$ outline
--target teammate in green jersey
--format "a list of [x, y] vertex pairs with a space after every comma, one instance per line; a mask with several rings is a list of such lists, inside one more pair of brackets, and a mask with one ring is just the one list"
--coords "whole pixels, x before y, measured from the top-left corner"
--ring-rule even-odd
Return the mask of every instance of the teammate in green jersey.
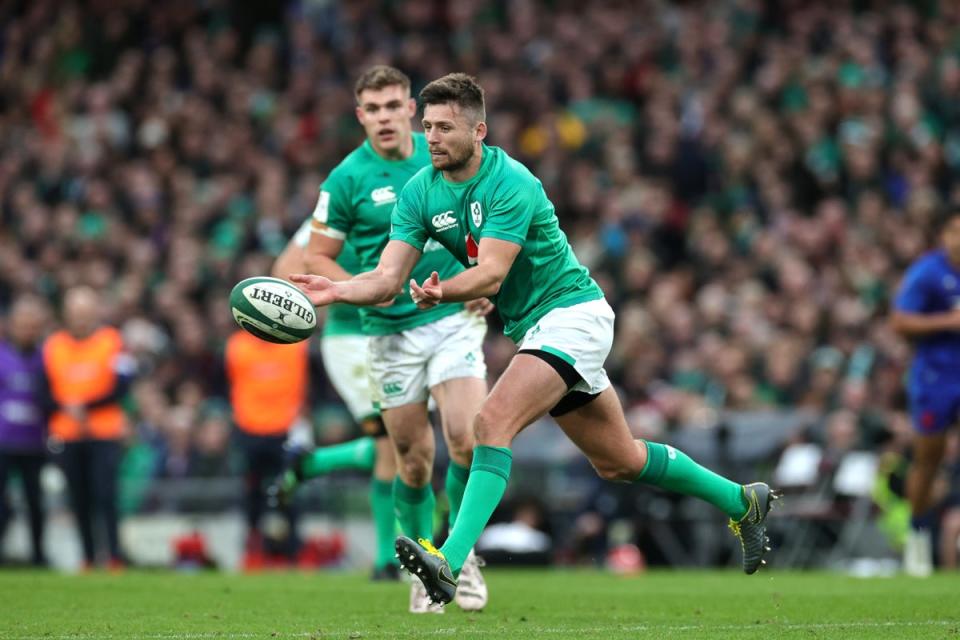
[[[450, 526], [455, 525], [473, 454], [475, 442], [471, 423], [487, 393], [485, 362], [482, 347], [487, 325], [481, 315], [464, 309], [463, 302], [421, 311], [407, 291], [398, 290], [378, 301], [384, 305], [360, 309], [364, 333], [369, 336], [369, 360], [373, 396], [397, 453], [398, 475], [394, 487], [394, 503], [403, 532], [418, 538], [432, 539], [434, 499], [431, 482], [435, 443], [428, 415], [428, 397], [435, 399], [450, 458], [445, 487], [450, 506]], [[321, 187], [305, 255], [308, 271], [338, 281], [351, 277], [336, 261], [346, 241], [356, 252], [363, 270], [374, 269], [389, 238], [392, 211], [398, 195], [411, 176], [431, 162], [424, 135], [412, 132], [411, 118], [417, 113], [407, 76], [393, 67], [376, 66], [363, 73], [355, 85], [356, 115], [366, 134], [366, 140], [333, 169]], [[428, 278], [432, 272], [451, 278], [464, 269], [438, 242], [424, 247], [412, 269], [415, 278]], [[477, 610], [485, 605], [488, 593], [475, 557], [469, 550], [456, 602], [464, 609]], [[414, 580], [411, 586], [411, 611], [422, 612], [430, 605], [422, 585]], [[488, 300], [473, 303], [489, 310]]]
[[[296, 487], [305, 480], [341, 470], [351, 469], [371, 472], [370, 502], [374, 525], [376, 545], [372, 578], [377, 581], [399, 579], [393, 545], [396, 529], [392, 492], [396, 469], [395, 457], [378, 411], [373, 407], [367, 356], [369, 338], [363, 335], [359, 309], [349, 305], [335, 305], [328, 309], [321, 336], [321, 351], [324, 367], [333, 386], [365, 436], [344, 443], [310, 450], [294, 445], [291, 452], [293, 456], [290, 466], [270, 487], [269, 494], [280, 502], [288, 501]], [[307, 218], [274, 263], [272, 276], [282, 278], [305, 270], [304, 250], [309, 242], [311, 219]], [[359, 273], [359, 261], [351, 247], [346, 245], [336, 261], [349, 273]]]
[[397, 539], [400, 564], [420, 578], [434, 601], [450, 602], [462, 564], [506, 489], [512, 458], [510, 443], [522, 429], [548, 412], [589, 459], [601, 477], [613, 481], [646, 483], [701, 498], [724, 510], [743, 546], [743, 570], [753, 574], [762, 563], [767, 544], [764, 521], [776, 495], [764, 482], [742, 486], [713, 473], [671, 446], [633, 439], [603, 365], [613, 341], [614, 314], [586, 269], [577, 262], [539, 180], [500, 149], [483, 145], [486, 131], [483, 91], [472, 77], [453, 73], [428, 84], [421, 93], [424, 129], [430, 147], [432, 167], [423, 169], [406, 185], [394, 210], [391, 238], [376, 269], [342, 283], [303, 274], [290, 277], [318, 307], [336, 302], [370, 305], [389, 298], [404, 284], [427, 239], [437, 240], [470, 268], [448, 279], [435, 273], [421, 283], [410, 281], [411, 294], [421, 308], [432, 309], [440, 303], [489, 296], [496, 303], [508, 334], [520, 349], [485, 401], [474, 421], [477, 443], [460, 515], [444, 546], [437, 550], [429, 540]]

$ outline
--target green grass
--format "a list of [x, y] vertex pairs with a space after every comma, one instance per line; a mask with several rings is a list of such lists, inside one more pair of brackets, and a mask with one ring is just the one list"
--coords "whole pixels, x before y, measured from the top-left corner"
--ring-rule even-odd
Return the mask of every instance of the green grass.
[[960, 575], [939, 575], [925, 581], [905, 578], [855, 579], [830, 574], [769, 572], [748, 577], [732, 572], [659, 571], [628, 578], [590, 571], [486, 571], [492, 597], [486, 612], [467, 614], [451, 605], [443, 616], [407, 614], [408, 585], [374, 584], [357, 574], [268, 574], [252, 576], [129, 572], [119, 576], [100, 574], [73, 576], [23, 571], [0, 573], [0, 638], [47, 639], [86, 639], [153, 638], [158, 640], [233, 638], [373, 639], [378, 638], [600, 638], [607, 640], [646, 638], [871, 638], [960, 638]]

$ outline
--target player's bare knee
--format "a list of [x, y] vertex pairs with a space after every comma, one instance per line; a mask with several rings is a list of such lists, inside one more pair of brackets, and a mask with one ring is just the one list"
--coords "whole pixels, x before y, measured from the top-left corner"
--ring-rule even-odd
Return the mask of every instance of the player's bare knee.
[[400, 476], [404, 483], [410, 486], [417, 487], [425, 486], [429, 482], [431, 469], [429, 461], [420, 456], [409, 456], [401, 459], [398, 470]]
[[447, 440], [448, 449], [452, 457], [459, 459], [469, 458], [475, 445], [475, 440], [473, 430], [462, 430], [458, 432], [451, 431], [448, 435]]
[[401, 436], [395, 436], [392, 438], [397, 455], [401, 459], [402, 459], [408, 456], [412, 450], [415, 444], [415, 440]]
[[490, 408], [489, 403], [485, 403], [474, 420], [474, 436], [476, 445], [499, 446], [508, 446], [511, 440], [509, 426], [505, 416], [499, 415], [499, 411]]
[[610, 461], [601, 463], [593, 462], [594, 468], [599, 476], [606, 481], [624, 483], [634, 482], [643, 470], [626, 461]]

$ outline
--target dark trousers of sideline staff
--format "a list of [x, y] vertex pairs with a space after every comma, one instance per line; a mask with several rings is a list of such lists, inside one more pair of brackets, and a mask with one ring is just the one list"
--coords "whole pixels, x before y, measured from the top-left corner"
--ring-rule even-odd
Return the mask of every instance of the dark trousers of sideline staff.
[[113, 563], [122, 563], [118, 533], [118, 473], [123, 451], [122, 444], [116, 440], [81, 440], [63, 443], [63, 449], [57, 457], [67, 479], [71, 505], [80, 535], [84, 559], [87, 566], [93, 566], [96, 562], [96, 524], [100, 521], [104, 527], [109, 561]]
[[[269, 436], [250, 435], [237, 428], [234, 433], [235, 442], [243, 453], [245, 461], [245, 511], [248, 529], [247, 552], [265, 551], [261, 546], [265, 541], [261, 531], [260, 521], [267, 508], [266, 486], [283, 470], [286, 453], [284, 447], [287, 435]], [[286, 521], [288, 528], [286, 539], [282, 541], [280, 551], [291, 561], [299, 549], [299, 539], [297, 531], [298, 514], [294, 505], [286, 505], [279, 510]]]
[[46, 560], [43, 548], [44, 529], [45, 519], [42, 502], [43, 498], [40, 482], [40, 475], [47, 456], [43, 453], [36, 453], [12, 451], [0, 451], [0, 542], [2, 540], [12, 515], [6, 493], [8, 482], [14, 470], [20, 476], [27, 508], [31, 545], [31, 563], [36, 566], [46, 566]]

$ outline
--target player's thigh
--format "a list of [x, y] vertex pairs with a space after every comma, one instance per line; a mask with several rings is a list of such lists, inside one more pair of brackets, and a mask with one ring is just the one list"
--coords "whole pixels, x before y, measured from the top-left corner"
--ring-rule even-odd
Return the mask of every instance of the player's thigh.
[[449, 438], [452, 433], [454, 437], [463, 433], [472, 433], [473, 423], [488, 393], [487, 381], [483, 378], [475, 377], [463, 377], [447, 380], [436, 385], [431, 388], [431, 393], [436, 402], [437, 408], [445, 436]]
[[917, 385], [909, 390], [910, 410], [914, 429], [913, 452], [914, 463], [925, 467], [938, 466], [945, 450], [946, 432], [957, 422], [958, 406], [960, 406], [960, 396], [951, 389]]
[[444, 435], [454, 452], [469, 456], [473, 445], [472, 424], [487, 393], [486, 370], [483, 348], [487, 327], [485, 319], [466, 312], [460, 312], [441, 319], [422, 328], [424, 340], [434, 346], [427, 367], [427, 379], [432, 395], [436, 402]]
[[321, 353], [325, 371], [334, 388], [347, 407], [354, 420], [359, 424], [377, 413], [373, 406], [368, 353], [369, 337], [358, 335], [325, 336], [321, 341]]
[[426, 403], [422, 402], [403, 405], [383, 410], [381, 415], [390, 440], [395, 448], [397, 455], [401, 458], [411, 455], [425, 456], [432, 460], [435, 445], [433, 432], [429, 420]]
[[630, 481], [636, 478], [642, 470], [646, 460], [646, 449], [637, 443], [628, 428], [619, 399], [613, 387], [609, 386], [592, 401], [570, 412], [555, 418], [562, 430], [588, 458], [601, 477], [616, 481]]
[[440, 418], [441, 428], [451, 459], [461, 466], [471, 465], [473, 449], [475, 447], [474, 422], [487, 393], [486, 379], [472, 377], [464, 377], [445, 381], [431, 388], [432, 396], [436, 401], [437, 410]]
[[913, 463], [920, 466], [930, 469], [932, 471], [938, 469], [946, 451], [946, 431], [933, 434], [915, 434], [913, 442]]
[[516, 354], [483, 403], [475, 421], [477, 443], [491, 446], [507, 446], [521, 430], [546, 413], [567, 393], [567, 384], [552, 367], [541, 359], [527, 354]]

